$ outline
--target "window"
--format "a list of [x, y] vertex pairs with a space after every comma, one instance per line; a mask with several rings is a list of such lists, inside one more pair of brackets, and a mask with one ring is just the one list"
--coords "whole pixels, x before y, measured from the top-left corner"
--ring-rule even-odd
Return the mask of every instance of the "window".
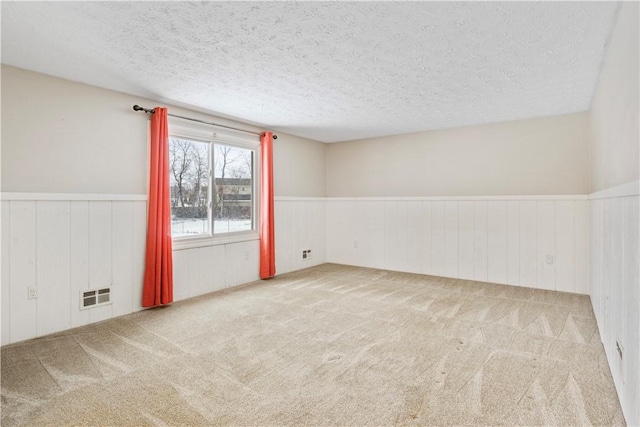
[[210, 199], [210, 143], [176, 137], [170, 137], [169, 144], [170, 158], [169, 162], [171, 193], [172, 237], [195, 236], [205, 236], [210, 234], [210, 217], [209, 213]]
[[253, 217], [253, 187], [254, 151], [249, 149], [220, 144], [214, 144], [214, 169], [215, 207], [214, 234], [241, 231], [254, 230]]
[[185, 127], [184, 124], [174, 125], [170, 121], [169, 158], [171, 195], [172, 236], [176, 242], [186, 241], [192, 239], [204, 240], [214, 237], [257, 236], [256, 211], [256, 170], [259, 142], [259, 138], [231, 133], [222, 135], [199, 127]]

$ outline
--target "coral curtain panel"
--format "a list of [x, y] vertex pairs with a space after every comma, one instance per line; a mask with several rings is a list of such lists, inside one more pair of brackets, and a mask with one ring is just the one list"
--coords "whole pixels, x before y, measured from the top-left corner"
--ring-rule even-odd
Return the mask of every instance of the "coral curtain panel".
[[142, 307], [152, 307], [172, 303], [173, 297], [172, 250], [170, 196], [169, 165], [169, 148], [168, 115], [166, 108], [156, 107], [151, 117], [150, 163], [147, 235], [145, 269], [142, 302]]
[[261, 145], [261, 178], [260, 183], [261, 187], [260, 194], [260, 275], [261, 279], [267, 279], [275, 275], [275, 254], [274, 221], [273, 162], [273, 134], [270, 132], [263, 132], [260, 139]]

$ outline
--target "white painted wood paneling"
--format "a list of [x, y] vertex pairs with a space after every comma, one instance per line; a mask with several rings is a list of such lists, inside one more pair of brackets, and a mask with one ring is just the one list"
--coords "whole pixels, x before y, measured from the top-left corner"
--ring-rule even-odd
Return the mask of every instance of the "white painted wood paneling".
[[147, 194], [127, 194], [75, 193], [55, 193], [13, 192], [2, 192], [0, 195], [0, 200], [19, 201], [126, 201], [147, 201]]
[[355, 235], [352, 224], [352, 218], [353, 212], [350, 208], [357, 206], [354, 202], [329, 202], [327, 205], [327, 220], [326, 224], [327, 230], [327, 259], [329, 262], [346, 263], [351, 263], [354, 246], [359, 246], [359, 242], [354, 239]]
[[387, 201], [384, 206], [385, 218], [385, 240], [384, 244], [385, 252], [385, 268], [398, 271], [407, 271], [407, 265], [407, 201]]
[[326, 236], [326, 201], [313, 201], [312, 216], [309, 221], [309, 227], [312, 227], [313, 231], [312, 235], [313, 237], [313, 243], [314, 247], [312, 249], [315, 251], [313, 257], [312, 262], [318, 264], [326, 263], [326, 245], [327, 241]]
[[421, 272], [428, 275], [432, 270], [432, 201], [423, 201], [422, 204], [422, 267]]
[[537, 201], [536, 224], [536, 234], [537, 240], [536, 244], [537, 256], [536, 268], [537, 276], [537, 287], [543, 289], [556, 290], [555, 278], [556, 264], [556, 252], [555, 247], [556, 243], [555, 232], [556, 223], [555, 208], [556, 201]]
[[575, 221], [574, 201], [558, 201], [556, 204], [556, 233], [555, 240], [556, 262], [556, 276], [557, 290], [568, 292], [577, 292], [574, 281], [575, 277]]
[[292, 227], [290, 218], [293, 208], [290, 206], [292, 202], [287, 201], [275, 202], [274, 211], [274, 224], [276, 235], [275, 243], [276, 253], [276, 272], [287, 271], [292, 270], [295, 262], [294, 257], [295, 254], [293, 249], [296, 245], [295, 240], [295, 232]]
[[422, 262], [422, 251], [423, 247], [422, 238], [422, 202], [418, 201], [409, 201], [407, 204], [407, 271], [415, 273], [422, 273], [423, 269]]
[[131, 288], [132, 304], [133, 311], [137, 311], [142, 309], [142, 293], [145, 267], [147, 219], [147, 206], [146, 202], [143, 203], [137, 202], [133, 206], [133, 214], [134, 224], [132, 240], [133, 242], [133, 280]]
[[613, 199], [604, 199], [603, 224], [604, 228], [603, 237], [603, 244], [604, 248], [603, 257], [603, 271], [602, 278], [604, 284], [610, 284], [604, 289], [602, 302], [603, 316], [606, 319], [604, 323], [607, 330], [603, 338], [603, 342], [608, 346], [613, 345], [614, 340], [613, 331], [614, 327], [611, 306], [611, 295], [613, 292], [612, 285], [613, 270], [612, 265], [615, 257], [613, 253], [613, 242], [616, 231], [614, 223], [613, 206], [616, 201]]
[[113, 317], [113, 304], [108, 304], [104, 305], [93, 307], [89, 310], [89, 323], [94, 323], [102, 321], [107, 320]]
[[520, 226], [519, 230], [520, 250], [520, 277], [519, 284], [523, 286], [532, 287], [536, 287], [537, 283], [537, 228], [536, 217], [537, 205], [536, 201], [524, 201], [519, 203], [520, 211], [519, 210]]
[[[464, 200], [469, 201], [526, 201], [549, 200], [589, 200], [592, 195], [497, 195], [493, 196], [383, 196], [361, 197], [327, 197], [323, 199], [330, 202], [333, 201], [343, 202], [346, 201], [460, 201]], [[276, 197], [276, 200], [304, 199], [306, 198], [288, 197]]]
[[352, 217], [354, 233], [353, 241], [346, 241], [345, 245], [351, 245], [354, 251], [355, 261], [352, 265], [363, 266], [368, 266], [376, 268], [382, 268], [385, 262], [385, 230], [384, 225], [385, 207], [384, 202], [372, 201], [359, 201], [355, 203], [354, 214]]
[[444, 201], [444, 275], [448, 277], [458, 277], [459, 264], [458, 249], [458, 206], [459, 202], [455, 200]]
[[9, 201], [2, 201], [0, 205], [1, 223], [1, 239], [0, 243], [1, 261], [1, 295], [2, 301], [0, 311], [1, 309], [1, 341], [0, 345], [4, 345], [10, 342], [11, 325], [10, 318], [11, 311], [10, 308], [10, 249], [10, 211]]
[[[89, 281], [91, 289], [98, 289], [112, 286], [112, 202], [108, 201], [90, 201], [89, 206], [89, 231], [90, 235], [89, 248]], [[107, 305], [94, 307], [89, 310], [89, 319], [90, 323], [98, 322], [113, 317], [113, 305]]]
[[507, 240], [508, 258], [507, 257], [508, 280], [507, 284], [520, 285], [520, 206], [520, 202], [514, 201], [507, 201]]
[[37, 314], [37, 335], [43, 335], [71, 328], [71, 309], [69, 298], [71, 288], [70, 281], [70, 201], [50, 201], [44, 202], [38, 201], [36, 210], [37, 222], [36, 230], [37, 236], [36, 247], [38, 295]]
[[459, 277], [465, 279], [473, 280], [475, 276], [475, 233], [474, 229], [475, 223], [475, 206], [473, 201], [461, 201], [459, 207]]
[[[295, 231], [295, 243], [299, 249], [299, 253], [301, 254], [303, 250], [307, 250], [310, 249], [310, 228], [305, 226], [310, 216], [309, 205], [305, 203], [295, 203], [293, 207], [293, 228]], [[227, 256], [229, 256], [231, 261], [234, 258], [232, 253], [227, 250]], [[229, 278], [230, 282], [236, 279]], [[243, 254], [237, 253], [241, 255]]]
[[[605, 306], [608, 312], [604, 315], [608, 318], [606, 327], [607, 333], [603, 341], [608, 348], [615, 348], [616, 339], [621, 339], [625, 335], [626, 329], [622, 322], [623, 314], [628, 311], [621, 307], [628, 308], [626, 298], [626, 288], [624, 280], [625, 258], [624, 243], [625, 225], [624, 202], [624, 198], [606, 199], [608, 206], [607, 213], [610, 227], [608, 235], [610, 235], [610, 248], [605, 267], [608, 271], [607, 275], [609, 284], [605, 299]], [[624, 378], [623, 372], [624, 360], [623, 364], [617, 363], [611, 365], [612, 373], [617, 372], [620, 378]], [[636, 310], [640, 307], [636, 306]]]
[[431, 268], [429, 274], [443, 276], [445, 272], [445, 208], [444, 201], [434, 201], [432, 204], [432, 214], [431, 225], [432, 233], [431, 237], [432, 239]]
[[71, 267], [70, 278], [70, 295], [69, 295], [71, 318], [71, 327], [77, 327], [89, 323], [89, 310], [80, 310], [80, 292], [89, 289], [89, 241], [90, 237], [89, 224], [89, 201], [70, 201], [70, 208], [71, 237], [70, 242], [70, 263]]
[[[199, 294], [203, 294], [209, 292], [223, 289], [227, 287], [226, 282], [227, 276], [226, 269], [229, 262], [227, 258], [227, 248], [231, 245], [217, 245], [219, 246], [208, 247], [206, 252], [201, 255], [205, 255], [200, 258], [203, 267], [208, 270], [205, 279], [206, 281], [204, 285], [197, 286]], [[259, 264], [257, 266], [259, 270]]]
[[[640, 307], [640, 226], [640, 200], [637, 194], [622, 193], [619, 188], [627, 188], [637, 193], [638, 187], [633, 183], [597, 193], [590, 202], [590, 219], [582, 201], [576, 201], [575, 210], [575, 225], [576, 290], [580, 290], [583, 282], [579, 265], [583, 265], [585, 256], [590, 255], [590, 295], [601, 338], [622, 407], [636, 409], [640, 400], [640, 319], [638, 307]], [[590, 254], [585, 254], [581, 249], [583, 245], [578, 239], [582, 238], [579, 230], [584, 228], [586, 223], [590, 225]], [[621, 344], [624, 350], [622, 360], [618, 354], [616, 342]], [[640, 415], [637, 411], [632, 417]]]
[[[367, 206], [370, 206], [370, 211], [368, 215], [369, 219], [369, 228], [372, 232], [367, 241], [367, 251], [373, 256], [370, 258], [360, 258], [360, 265], [366, 265], [363, 263], [373, 261], [372, 267], [377, 268], [385, 268], [385, 251], [384, 240], [386, 225], [384, 221], [384, 202], [373, 202], [367, 202]], [[362, 250], [362, 245], [359, 246]]]
[[187, 249], [183, 250], [173, 251], [173, 273], [174, 299], [177, 301], [189, 298], [191, 295], [190, 283], [191, 283], [190, 273], [193, 269], [190, 262], [193, 258], [192, 251], [197, 249]]
[[[327, 255], [330, 262], [493, 282], [542, 288], [586, 291], [573, 285], [577, 276], [587, 277], [588, 263], [580, 261], [590, 252], [583, 246], [588, 244], [588, 214], [578, 208], [566, 210], [568, 205], [586, 207], [589, 202], [583, 196], [541, 197], [539, 201], [530, 196], [506, 198], [450, 198], [422, 200], [424, 198], [329, 198], [327, 204]], [[546, 264], [546, 254], [554, 257], [552, 264]], [[556, 248], [558, 238], [561, 251], [559, 258]], [[556, 267], [562, 272], [556, 277]], [[581, 283], [587, 285], [588, 278]]]
[[[220, 290], [236, 285], [250, 282], [258, 279], [258, 258], [259, 248], [258, 241], [248, 241], [211, 246], [207, 246], [174, 251], [174, 297], [176, 301], [201, 295]], [[233, 258], [227, 254], [232, 254]]]
[[[146, 201], [133, 197], [129, 200], [123, 196], [114, 201], [101, 197], [84, 201], [74, 197], [56, 196], [29, 201], [24, 198], [3, 201], [3, 293], [9, 297], [3, 304], [3, 345], [102, 320], [139, 309], [139, 301], [132, 303], [133, 289], [141, 295], [146, 223]], [[112, 285], [112, 304], [80, 311], [80, 291]], [[29, 286], [37, 287], [38, 298], [29, 300], [26, 293]]]
[[[553, 206], [553, 232], [549, 231], [547, 217], [538, 218], [536, 198], [489, 198], [447, 198], [325, 199], [287, 198], [276, 200], [276, 258], [278, 274], [308, 267], [325, 261], [454, 277], [463, 277], [517, 284], [524, 278], [533, 287], [537, 282], [538, 243], [549, 243], [545, 233], [552, 233], [553, 243], [563, 250], [555, 253], [558, 273], [555, 285], [557, 289], [568, 289], [567, 277], [573, 272], [576, 292], [588, 284], [588, 201], [577, 198], [541, 198], [548, 212]], [[82, 325], [140, 309], [146, 238], [146, 202], [142, 200], [111, 200], [98, 198], [89, 200], [4, 200], [3, 205], [3, 241], [9, 249], [3, 255], [3, 304], [3, 344], [41, 335], [38, 325], [51, 324], [53, 328]], [[178, 300], [248, 282], [257, 278], [259, 255], [258, 241], [248, 241], [174, 251], [174, 298]], [[67, 295], [61, 315], [40, 310], [41, 299], [27, 300], [27, 287], [37, 283], [41, 277], [47, 287], [45, 294], [64, 288], [58, 295]], [[113, 305], [79, 311], [79, 290], [110, 285], [113, 290]], [[67, 259], [68, 269], [46, 274], [54, 266], [53, 255]], [[302, 261], [301, 249], [312, 249], [312, 259]], [[566, 203], [574, 203], [573, 230], [568, 229], [572, 219]], [[572, 240], [574, 249], [574, 266], [569, 255]], [[46, 212], [59, 212], [52, 216]]]
[[[255, 268], [259, 265], [259, 241], [255, 240], [251, 241], [241, 242], [234, 244], [225, 245], [225, 264], [224, 268], [226, 275], [224, 285], [226, 288], [248, 283], [259, 280], [259, 268]], [[304, 217], [309, 218], [311, 213], [309, 209], [302, 209], [300, 217]], [[311, 247], [311, 238], [307, 235], [302, 244], [305, 247]]]
[[[331, 253], [341, 257], [350, 256], [345, 249], [345, 241], [334, 240], [337, 246], [325, 246], [330, 233], [338, 233], [344, 229], [353, 226], [343, 217], [339, 218], [341, 213], [334, 210], [329, 210], [330, 214], [340, 219], [336, 227], [328, 227], [327, 210], [326, 203], [323, 199], [288, 198], [284, 200], [276, 200], [275, 207], [276, 275], [305, 268], [326, 262], [326, 256]], [[253, 250], [249, 250], [249, 261], [257, 266], [249, 268], [249, 272], [258, 274], [259, 264], [259, 252], [254, 253]], [[312, 257], [306, 260], [302, 259], [302, 250], [312, 250]], [[345, 212], [345, 206], [335, 206]], [[244, 259], [246, 251], [239, 254]], [[247, 274], [247, 278], [254, 277]]]
[[623, 376], [626, 389], [623, 393], [626, 408], [636, 408], [635, 420], [640, 420], [640, 410], [637, 405], [640, 400], [640, 272], [640, 203], [639, 196], [622, 198], [623, 208], [624, 256], [623, 260], [624, 270], [624, 289], [621, 295], [625, 309], [621, 311], [621, 323], [623, 330], [621, 336], [627, 354], [623, 361]]
[[[17, 200], [12, 200], [5, 195], [2, 207], [2, 239], [3, 246], [2, 263], [3, 321], [2, 343], [7, 344], [65, 329], [99, 321], [141, 309], [141, 301], [146, 239], [146, 201], [135, 196], [128, 198], [124, 196], [112, 200], [107, 197], [91, 197], [87, 200], [59, 195], [28, 201], [23, 195]], [[257, 279], [259, 256], [258, 241], [254, 240], [174, 252], [174, 301], [248, 282]], [[325, 261], [325, 200], [290, 202], [292, 209], [286, 210], [296, 225], [288, 238], [284, 238], [283, 254], [300, 245], [314, 245], [313, 264], [319, 264]], [[112, 287], [112, 304], [80, 310], [80, 291], [108, 286]], [[29, 286], [37, 287], [39, 295], [37, 299], [27, 300], [27, 290]], [[310, 266], [293, 264], [288, 267], [294, 269]], [[306, 223], [310, 226], [299, 234], [294, 231], [303, 229]], [[293, 246], [286, 247], [290, 239]]]
[[341, 229], [344, 236], [348, 236], [349, 240], [343, 245], [343, 249], [346, 255], [348, 263], [352, 265], [359, 265], [359, 252], [360, 244], [357, 240], [357, 227], [358, 219], [355, 214], [358, 208], [358, 201], [349, 201], [345, 203], [343, 215], [345, 215]]
[[487, 207], [487, 238], [488, 258], [487, 262], [488, 266], [487, 277], [487, 281], [495, 283], [508, 283], [508, 205], [508, 201], [489, 201]]
[[36, 234], [36, 201], [16, 201], [10, 203], [9, 213], [10, 217], [9, 269], [10, 279], [10, 323], [11, 327], [10, 342], [15, 342], [37, 336], [37, 299], [27, 299], [28, 293], [28, 287], [37, 285], [36, 278], [36, 245], [37, 241]]
[[487, 281], [488, 275], [488, 248], [487, 225], [487, 201], [474, 201], [474, 279], [480, 281]]
[[133, 272], [134, 252], [133, 239], [134, 218], [133, 211], [133, 202], [129, 201], [114, 201], [111, 206], [112, 220], [112, 246], [111, 244], [112, 271], [111, 300], [113, 301], [113, 316], [117, 316], [133, 312], [133, 304], [131, 288], [134, 279]]
[[198, 248], [190, 249], [190, 270], [189, 297], [205, 294], [214, 291], [226, 288], [226, 270], [225, 266], [226, 262], [226, 245], [220, 245], [218, 246], [209, 246]]
[[590, 224], [589, 201], [577, 200], [574, 203], [574, 289], [576, 293], [589, 294], [590, 268], [591, 268], [590, 257], [591, 244], [590, 243]]
[[458, 277], [459, 273], [459, 201], [445, 201], [445, 275], [449, 277]]
[[[604, 215], [603, 215], [605, 200], [591, 200], [590, 205], [591, 216], [590, 219], [590, 241], [591, 245], [590, 256], [590, 295], [595, 315], [597, 319], [601, 319], [602, 296], [604, 292], [604, 288], [602, 285], [602, 274], [601, 261], [603, 256], [602, 253], [604, 249], [602, 233], [603, 235]], [[598, 324], [600, 335], [603, 336], [604, 332], [602, 328], [601, 321]]]
[[[373, 237], [374, 227], [370, 224], [376, 212], [371, 211], [374, 203], [362, 202], [355, 202], [354, 211], [352, 216], [353, 220], [353, 242], [346, 242], [346, 245], [351, 244], [354, 252], [354, 260], [353, 265], [363, 265], [364, 260], [368, 260], [373, 263], [372, 254], [371, 241]], [[380, 235], [380, 242], [378, 246], [381, 250], [376, 260], [381, 264], [384, 262], [384, 231], [382, 228]], [[384, 206], [382, 203], [380, 216], [384, 217]]]
[[107, 201], [91, 201], [89, 204], [89, 221], [90, 243], [89, 247], [90, 273], [90, 288], [94, 289], [111, 286], [112, 281], [112, 220], [111, 211], [112, 203]]

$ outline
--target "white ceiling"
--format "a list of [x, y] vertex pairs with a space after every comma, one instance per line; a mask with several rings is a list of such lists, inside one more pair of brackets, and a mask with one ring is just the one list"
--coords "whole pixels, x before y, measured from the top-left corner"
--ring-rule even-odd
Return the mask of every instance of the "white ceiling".
[[619, 3], [603, 2], [418, 2], [18, 2], [2, 1], [2, 63], [119, 91], [188, 106], [211, 113], [326, 142], [330, 142], [567, 113], [588, 110], [594, 91], [605, 46], [615, 19]]

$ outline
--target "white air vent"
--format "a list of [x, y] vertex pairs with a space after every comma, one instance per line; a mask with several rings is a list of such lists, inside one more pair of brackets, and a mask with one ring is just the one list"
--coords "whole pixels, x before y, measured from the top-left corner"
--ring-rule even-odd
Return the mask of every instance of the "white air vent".
[[104, 289], [81, 291], [80, 296], [80, 309], [85, 309], [93, 307], [98, 305], [102, 305], [110, 303], [110, 288], [102, 288]]

